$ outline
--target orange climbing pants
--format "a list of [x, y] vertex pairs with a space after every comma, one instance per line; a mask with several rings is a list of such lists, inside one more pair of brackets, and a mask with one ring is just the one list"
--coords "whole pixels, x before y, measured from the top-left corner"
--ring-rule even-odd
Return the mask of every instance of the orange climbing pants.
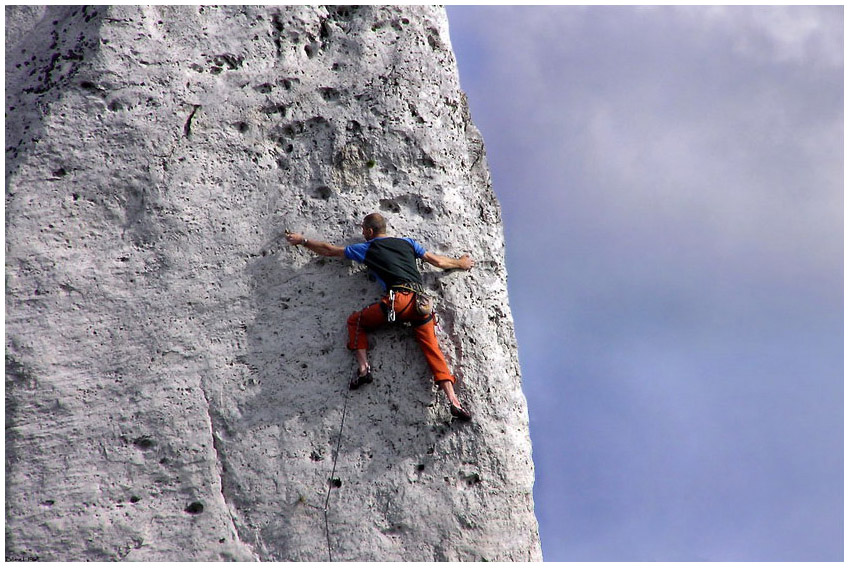
[[[415, 310], [415, 293], [406, 291], [395, 291], [395, 302], [396, 322], [410, 322], [415, 338], [423, 353], [436, 383], [447, 380], [454, 384], [455, 380], [450, 371], [438, 343], [435, 331], [435, 322], [432, 316], [423, 317]], [[385, 296], [380, 301], [352, 314], [347, 321], [349, 339], [347, 346], [349, 350], [368, 349], [368, 340], [367, 333], [374, 331], [387, 324], [387, 313], [389, 309], [389, 296]]]

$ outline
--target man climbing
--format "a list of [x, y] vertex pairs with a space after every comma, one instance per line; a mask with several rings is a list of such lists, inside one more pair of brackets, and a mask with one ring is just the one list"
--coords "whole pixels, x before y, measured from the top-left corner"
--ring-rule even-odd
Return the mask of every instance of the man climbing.
[[362, 224], [362, 233], [366, 242], [343, 247], [316, 240], [309, 240], [300, 233], [286, 233], [286, 239], [292, 245], [300, 245], [324, 257], [344, 257], [366, 265], [384, 289], [385, 295], [377, 302], [360, 311], [351, 314], [347, 322], [349, 339], [347, 345], [354, 353], [358, 366], [358, 372], [348, 386], [353, 390], [373, 380], [367, 356], [368, 340], [366, 334], [392, 321], [409, 323], [424, 354], [435, 381], [448, 398], [452, 415], [464, 421], [471, 420], [471, 413], [464, 409], [453, 390], [455, 379], [449, 370], [436, 338], [434, 317], [423, 295], [422, 279], [416, 263], [418, 257], [438, 268], [470, 270], [476, 262], [468, 255], [454, 258], [428, 252], [414, 239], [389, 237], [386, 233], [387, 225], [383, 216], [377, 212], [366, 216]]

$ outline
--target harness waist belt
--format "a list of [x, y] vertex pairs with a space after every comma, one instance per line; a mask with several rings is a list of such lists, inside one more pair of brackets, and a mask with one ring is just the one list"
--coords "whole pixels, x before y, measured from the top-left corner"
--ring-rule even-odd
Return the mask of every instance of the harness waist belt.
[[424, 288], [420, 283], [414, 282], [405, 283], [394, 285], [389, 288], [391, 290], [402, 292], [424, 293]]

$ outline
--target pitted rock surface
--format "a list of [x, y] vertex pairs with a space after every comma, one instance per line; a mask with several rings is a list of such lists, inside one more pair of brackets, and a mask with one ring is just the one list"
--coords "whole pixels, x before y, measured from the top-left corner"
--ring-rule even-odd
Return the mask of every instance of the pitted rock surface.
[[[482, 138], [472, 123], [459, 83], [444, 10], [433, 7], [256, 7], [6, 6], [6, 558], [48, 560], [326, 560], [373, 561], [541, 560], [532, 499], [533, 471], [527, 413], [507, 292], [500, 207], [492, 192]], [[441, 345], [458, 380], [457, 391], [476, 416], [471, 424], [454, 421], [407, 329], [395, 328], [375, 334], [371, 358], [376, 382], [350, 393], [346, 386], [356, 367], [346, 347], [345, 317], [377, 299], [380, 290], [361, 267], [346, 260], [324, 259], [283, 241], [287, 228], [341, 245], [359, 241], [361, 217], [375, 210], [387, 215], [391, 234], [416, 237], [428, 250], [453, 256], [470, 253], [478, 262], [470, 273], [422, 267], [426, 288], [437, 297]]]

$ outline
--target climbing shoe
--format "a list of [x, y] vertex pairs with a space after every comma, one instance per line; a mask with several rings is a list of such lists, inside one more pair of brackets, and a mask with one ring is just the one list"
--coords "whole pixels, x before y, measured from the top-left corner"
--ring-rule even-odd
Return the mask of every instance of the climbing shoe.
[[450, 411], [451, 415], [457, 418], [462, 421], [471, 421], [472, 415], [470, 412], [459, 406], [455, 406], [454, 404], [450, 403]]
[[349, 386], [350, 390], [355, 390], [362, 385], [370, 383], [374, 380], [371, 374], [371, 368], [368, 368], [366, 373], [363, 375], [356, 375], [350, 382]]

